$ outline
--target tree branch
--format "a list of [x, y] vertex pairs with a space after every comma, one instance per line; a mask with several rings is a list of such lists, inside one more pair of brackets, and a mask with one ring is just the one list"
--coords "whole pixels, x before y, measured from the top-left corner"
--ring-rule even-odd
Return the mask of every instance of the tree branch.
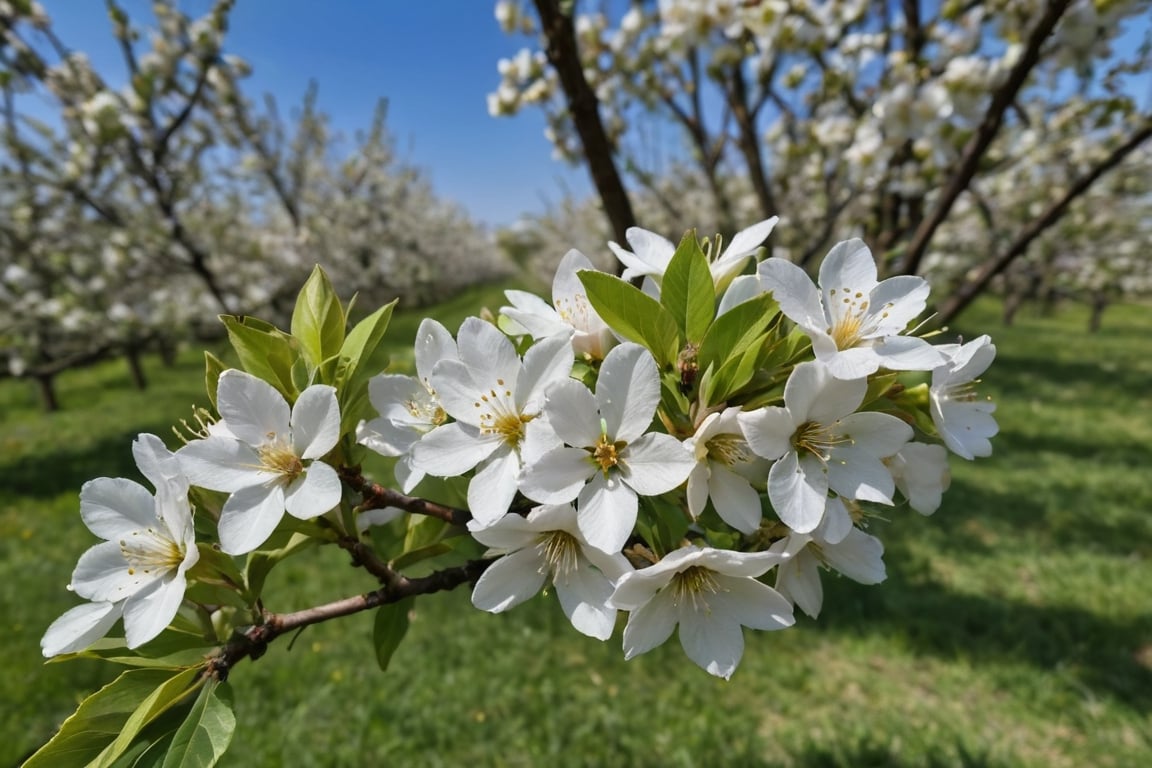
[[339, 470], [342, 480], [361, 494], [363, 500], [361, 506], [363, 510], [379, 509], [387, 507], [395, 507], [413, 514], [419, 514], [437, 518], [454, 525], [466, 525], [472, 518], [470, 511], [445, 506], [420, 498], [405, 495], [393, 489], [382, 486], [364, 477], [358, 467], [346, 467]]

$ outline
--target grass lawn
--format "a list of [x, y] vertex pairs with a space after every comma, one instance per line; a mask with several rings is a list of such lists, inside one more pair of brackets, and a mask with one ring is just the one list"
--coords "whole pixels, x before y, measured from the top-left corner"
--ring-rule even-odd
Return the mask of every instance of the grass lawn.
[[[464, 591], [420, 600], [410, 632], [385, 675], [374, 665], [368, 614], [309, 628], [291, 644], [280, 639], [261, 660], [237, 666], [232, 675], [239, 726], [224, 766], [490, 765], [701, 766], [1131, 766], [1147, 764], [1152, 742], [1152, 308], [1126, 305], [1110, 310], [1100, 335], [1086, 334], [1087, 313], [1071, 305], [1051, 319], [1022, 312], [1013, 328], [1000, 327], [996, 303], [975, 306], [956, 327], [968, 339], [989, 331], [1000, 353], [980, 389], [997, 399], [1001, 431], [991, 460], [953, 463], [953, 487], [931, 519], [901, 507], [872, 529], [887, 545], [888, 582], [874, 588], [827, 578], [824, 615], [781, 633], [748, 632], [744, 661], [731, 682], [714, 679], [688, 661], [675, 641], [625, 664], [618, 635], [603, 644], [572, 631], [554, 600], [539, 599], [496, 617], [473, 610]], [[6, 674], [0, 676], [0, 765], [12, 765], [46, 739], [81, 698], [114, 676], [113, 666], [86, 662], [44, 665], [37, 642], [48, 624], [76, 601], [64, 589], [77, 556], [94, 541], [79, 521], [77, 495], [84, 480], [99, 476], [135, 476], [129, 443], [140, 430], [168, 436], [170, 424], [203, 399], [200, 355], [188, 351], [171, 370], [152, 362], [150, 391], [134, 392], [122, 363], [111, 363], [60, 377], [61, 413], [41, 415], [30, 384], [0, 381], [0, 593], [8, 623]], [[293, 610], [373, 588], [373, 583], [336, 551], [318, 550], [276, 571], [266, 602], [273, 611]], [[500, 293], [487, 289], [454, 301], [441, 316], [450, 329], [482, 304], [499, 307]], [[420, 316], [399, 315], [389, 336], [401, 348], [412, 340]]]

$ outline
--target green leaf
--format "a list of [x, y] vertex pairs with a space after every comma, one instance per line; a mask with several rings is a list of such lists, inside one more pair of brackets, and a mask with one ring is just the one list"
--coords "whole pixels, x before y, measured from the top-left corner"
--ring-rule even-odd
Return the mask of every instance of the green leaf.
[[374, 624], [374, 643], [378, 665], [382, 671], [386, 671], [394, 653], [402, 641], [409, 627], [409, 611], [414, 601], [412, 597], [397, 602], [383, 605], [377, 611]]
[[294, 401], [298, 391], [293, 383], [292, 370], [295, 357], [290, 336], [271, 325], [250, 317], [220, 316], [226, 326], [231, 344], [237, 353], [244, 370], [270, 383], [284, 395], [290, 402]]
[[[113, 754], [109, 752], [116, 740], [129, 728], [136, 727], [133, 737], [147, 721], [149, 711], [154, 719], [189, 690], [189, 685], [201, 671], [197, 667], [173, 674], [171, 670], [157, 669], [134, 669], [126, 671], [113, 681], [84, 700], [74, 714], [66, 719], [58, 732], [24, 764], [24, 768], [54, 768], [61, 766], [107, 764], [124, 750]], [[107, 762], [99, 762], [105, 754]]]
[[672, 365], [676, 360], [679, 350], [679, 332], [676, 320], [659, 302], [620, 278], [593, 270], [579, 270], [577, 274], [585, 289], [590, 303], [605, 322], [615, 331], [627, 339], [641, 344], [649, 349], [661, 367]]
[[731, 355], [711, 376], [708, 383], [709, 389], [706, 399], [707, 405], [715, 405], [726, 401], [752, 380], [765, 354], [765, 344], [769, 334], [763, 334], [744, 347], [742, 351]]
[[668, 265], [661, 283], [661, 303], [671, 313], [686, 340], [697, 345], [704, 336], [713, 320], [716, 306], [715, 289], [707, 259], [700, 247], [694, 233], [690, 232], [685, 235]]
[[313, 369], [319, 367], [322, 362], [339, 351], [345, 340], [346, 319], [343, 308], [326, 274], [317, 264], [298, 295], [291, 321], [291, 335], [299, 342], [301, 350]]
[[217, 763], [228, 747], [236, 726], [231, 689], [228, 684], [210, 680], [203, 687], [188, 716], [176, 732], [161, 768], [209, 768]]
[[717, 317], [700, 342], [697, 360], [700, 370], [705, 370], [712, 364], [718, 369], [728, 361], [741, 355], [779, 315], [777, 303], [770, 294], [763, 294], [739, 304]]
[[205, 381], [206, 391], [210, 402], [214, 410], [217, 406], [217, 401], [216, 397], [219, 377], [222, 372], [227, 369], [226, 364], [210, 352], [205, 351]]
[[302, 533], [293, 533], [285, 546], [274, 550], [252, 552], [248, 557], [244, 577], [249, 592], [253, 600], [260, 597], [267, 576], [276, 564], [295, 553], [320, 543], [317, 539]]
[[107, 768], [124, 752], [131, 746], [135, 738], [145, 726], [188, 695], [193, 690], [204, 682], [200, 668], [190, 668], [179, 673], [162, 684], [149, 694], [129, 716], [115, 740], [106, 747], [92, 764], [90, 768]]
[[366, 364], [373, 356], [388, 327], [396, 301], [394, 300], [362, 320], [350, 331], [339, 352], [339, 358], [335, 368], [334, 379], [339, 393], [341, 413], [341, 428], [344, 433], [352, 432], [361, 419], [370, 418], [373, 412], [368, 396], [367, 381], [371, 374]]
[[201, 635], [182, 632], [167, 631], [137, 649], [127, 649], [123, 638], [110, 637], [102, 638], [82, 651], [53, 657], [48, 663], [55, 663], [80, 658], [101, 659], [108, 662], [135, 667], [148, 667], [160, 669], [178, 670], [202, 664], [215, 644], [205, 639]]

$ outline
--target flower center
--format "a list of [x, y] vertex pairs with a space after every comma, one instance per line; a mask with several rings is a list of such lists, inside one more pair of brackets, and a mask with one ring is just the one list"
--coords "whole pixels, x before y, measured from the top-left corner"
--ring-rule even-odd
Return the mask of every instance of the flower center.
[[565, 323], [579, 330], [587, 331], [590, 325], [590, 319], [591, 309], [585, 294], [578, 293], [568, 297], [561, 297], [555, 300], [554, 305], [559, 316]]
[[601, 434], [595, 446], [591, 449], [592, 459], [601, 469], [606, 476], [611, 468], [617, 466], [622, 459], [621, 453], [628, 443], [621, 441], [611, 442], [606, 434]]
[[714, 595], [721, 591], [713, 570], [700, 566], [692, 566], [674, 575], [670, 585], [673, 592], [673, 602], [677, 607], [686, 602], [691, 604], [692, 608], [697, 611], [711, 612], [708, 603], [708, 595]]
[[411, 399], [404, 402], [404, 407], [415, 419], [433, 426], [440, 426], [447, 420], [447, 415], [437, 400], [433, 396], [427, 399]]
[[151, 576], [155, 571], [162, 573], [176, 569], [184, 559], [184, 551], [175, 542], [152, 529], [152, 528], [134, 531], [128, 537], [119, 541], [120, 551], [127, 564], [129, 575]]
[[522, 414], [515, 405], [512, 392], [506, 387], [503, 379], [497, 379], [497, 384], [501, 389], [493, 388], [481, 396], [473, 405], [480, 410], [479, 419], [480, 431], [482, 435], [497, 435], [505, 442], [514, 447], [519, 446], [524, 437], [526, 424], [535, 418], [535, 415]]
[[570, 533], [560, 530], [548, 532], [541, 537], [541, 544], [544, 556], [544, 566], [553, 574], [553, 582], [567, 583], [571, 574], [577, 570], [579, 557], [581, 551], [579, 542]]
[[831, 452], [836, 446], [851, 442], [851, 438], [837, 433], [833, 429], [834, 425], [826, 425], [810, 421], [803, 424], [797, 429], [792, 438], [792, 445], [798, 454], [806, 452], [825, 462], [830, 459]]
[[281, 438], [277, 438], [257, 449], [262, 468], [279, 475], [283, 475], [290, 480], [294, 479], [304, 472], [304, 467], [301, 460], [288, 443]]
[[707, 454], [709, 459], [719, 462], [729, 467], [750, 462], [753, 458], [746, 441], [736, 434], [721, 434], [708, 441], [707, 448]]
[[977, 385], [982, 381], [979, 379], [975, 379], [970, 381], [951, 384], [943, 388], [941, 399], [953, 402], [960, 402], [971, 403], [979, 401], [981, 399], [976, 390]]

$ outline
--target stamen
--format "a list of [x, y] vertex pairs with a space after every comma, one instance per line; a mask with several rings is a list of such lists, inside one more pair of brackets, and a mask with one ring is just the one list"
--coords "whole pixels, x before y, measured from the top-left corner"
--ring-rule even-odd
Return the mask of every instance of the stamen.
[[551, 574], [554, 583], [567, 583], [571, 574], [577, 570], [581, 550], [580, 545], [574, 536], [565, 531], [558, 530], [542, 535], [540, 545], [543, 549], [544, 564]]
[[721, 590], [712, 570], [701, 566], [692, 566], [674, 575], [669, 588], [673, 591], [673, 604], [678, 607], [685, 602], [690, 602], [693, 609], [699, 612], [711, 612], [708, 603], [708, 595], [718, 594]]

